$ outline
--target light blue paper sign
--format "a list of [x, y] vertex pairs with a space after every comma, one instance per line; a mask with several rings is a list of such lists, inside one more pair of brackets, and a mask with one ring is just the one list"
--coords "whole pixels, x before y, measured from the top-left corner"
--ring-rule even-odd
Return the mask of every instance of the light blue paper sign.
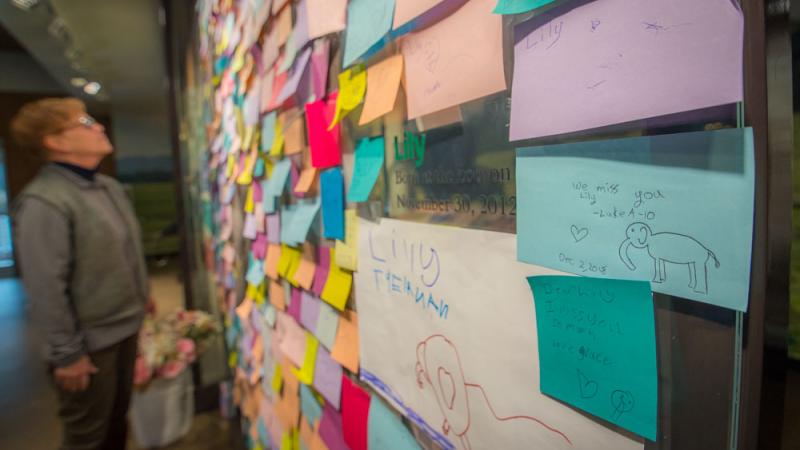
[[344, 240], [344, 187], [343, 176], [340, 168], [336, 167], [323, 171], [319, 176], [322, 201], [323, 229], [323, 237], [333, 239]]
[[280, 197], [286, 184], [291, 168], [291, 162], [287, 157], [278, 161], [274, 166], [263, 192], [264, 197]]
[[409, 431], [403, 424], [397, 415], [395, 414], [386, 407], [383, 401], [376, 396], [372, 396], [369, 409], [368, 418], [368, 429], [367, 433], [369, 450], [381, 450], [385, 449], [402, 450], [420, 450], [420, 447]]
[[284, 222], [284, 227], [282, 230], [282, 242], [294, 246], [302, 244], [306, 239], [309, 230], [313, 222], [316, 217], [321, 205], [320, 198], [316, 197], [311, 201], [302, 201], [297, 203], [296, 207], [290, 216], [291, 222]]
[[322, 416], [322, 408], [314, 396], [311, 390], [308, 386], [301, 384], [300, 387], [301, 410], [303, 414], [309, 421], [312, 425]]
[[262, 120], [261, 135], [261, 148], [262, 152], [267, 152], [271, 149], [275, 134], [275, 127], [276, 123], [277, 113], [274, 111], [264, 116]]
[[651, 281], [651, 290], [742, 311], [747, 309], [749, 288], [754, 204], [754, 154], [751, 128], [713, 131], [556, 145], [519, 149], [517, 153], [517, 209], [518, 260], [585, 276]]
[[540, 370], [540, 391], [651, 440], [656, 440], [658, 393], [654, 307], [650, 288], [648, 282], [565, 276], [536, 276], [528, 278], [533, 294], [536, 312]]
[[515, 14], [527, 12], [551, 3], [555, 0], [499, 0], [493, 12], [497, 14]]
[[357, 59], [366, 53], [388, 33], [392, 24], [395, 4], [395, 0], [351, 0], [348, 5], [347, 18], [347, 28], [345, 32], [345, 42], [343, 67], [349, 66]]
[[353, 173], [347, 196], [347, 202], [366, 202], [381, 171], [384, 161], [384, 140], [383, 136], [375, 138], [367, 138], [363, 139], [359, 142], [355, 151], [355, 161]]

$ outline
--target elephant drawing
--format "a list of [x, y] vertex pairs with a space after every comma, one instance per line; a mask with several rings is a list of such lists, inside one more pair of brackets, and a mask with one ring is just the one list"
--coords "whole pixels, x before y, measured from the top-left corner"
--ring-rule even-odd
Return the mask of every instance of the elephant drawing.
[[[647, 249], [648, 254], [654, 260], [654, 269], [653, 282], [662, 284], [666, 279], [666, 263], [687, 265], [689, 272], [689, 286], [697, 293], [708, 294], [708, 262], [713, 259], [716, 268], [720, 268], [720, 263], [714, 253], [692, 237], [682, 234], [666, 232], [654, 233], [646, 223], [636, 222], [629, 225], [626, 230], [626, 238], [619, 247], [619, 257], [629, 270], [635, 270], [636, 268], [628, 253], [630, 246], [640, 249]], [[698, 277], [697, 267], [702, 265], [702, 278]]]

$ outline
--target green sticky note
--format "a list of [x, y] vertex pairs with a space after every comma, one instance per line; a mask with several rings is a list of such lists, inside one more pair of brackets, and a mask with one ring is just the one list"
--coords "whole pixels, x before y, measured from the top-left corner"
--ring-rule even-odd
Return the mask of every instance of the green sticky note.
[[496, 14], [515, 14], [527, 12], [546, 5], [553, 2], [555, 0], [498, 0], [498, 3], [493, 11]]
[[536, 313], [540, 368], [540, 390], [544, 393], [651, 440], [656, 440], [657, 403], [658, 399], [654, 308], [649, 282], [564, 276], [535, 276], [527, 278], [533, 292]]
[[380, 450], [384, 449], [403, 450], [420, 450], [420, 447], [409, 431], [403, 424], [397, 415], [390, 411], [381, 400], [373, 396], [369, 406], [368, 421], [368, 450]]
[[311, 424], [313, 424], [322, 416], [322, 408], [315, 398], [313, 393], [309, 387], [301, 384], [300, 388], [301, 410], [304, 416], [308, 419]]
[[366, 202], [383, 166], [384, 160], [384, 139], [382, 136], [375, 138], [366, 138], [361, 140], [358, 144], [355, 151], [355, 161], [353, 173], [347, 196], [347, 202]]

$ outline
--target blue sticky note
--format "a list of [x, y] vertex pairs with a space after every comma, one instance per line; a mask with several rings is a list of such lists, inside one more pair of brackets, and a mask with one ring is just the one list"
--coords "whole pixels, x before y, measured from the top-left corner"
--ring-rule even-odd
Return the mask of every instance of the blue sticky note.
[[527, 12], [551, 3], [555, 0], [499, 0], [493, 12], [497, 14], [517, 14]]
[[255, 168], [254, 166], [253, 176], [257, 178], [263, 176], [265, 171], [265, 166], [264, 161], [261, 157], [256, 160]]
[[263, 266], [263, 261], [255, 258], [251, 252], [249, 257], [248, 270], [246, 276], [246, 281], [251, 284], [255, 286], [261, 284], [265, 276]]
[[264, 197], [280, 197], [286, 184], [291, 168], [291, 162], [288, 158], [284, 158], [275, 163], [267, 183], [264, 187], [264, 191], [263, 193]]
[[261, 151], [267, 152], [271, 149], [275, 134], [275, 128], [277, 113], [274, 111], [264, 116], [262, 120], [261, 131]]
[[650, 287], [648, 282], [565, 276], [535, 276], [527, 278], [533, 292], [536, 313], [540, 372], [540, 391], [651, 440], [656, 440], [658, 392], [654, 307]]
[[322, 407], [316, 399], [311, 390], [308, 386], [301, 384], [300, 387], [301, 410], [303, 414], [309, 421], [312, 425], [322, 416]]
[[586, 276], [650, 281], [654, 291], [746, 312], [749, 288], [754, 205], [754, 160], [752, 130], [748, 128], [542, 146], [517, 150], [517, 204], [518, 260]]
[[280, 223], [281, 227], [280, 232], [280, 243], [288, 243], [292, 241], [288, 238], [291, 232], [291, 224], [298, 209], [298, 205], [286, 205], [281, 207], [280, 218]]
[[343, 176], [340, 168], [336, 167], [322, 172], [319, 177], [322, 202], [323, 228], [323, 237], [333, 239], [344, 240], [344, 187]]
[[395, 450], [421, 450], [415, 439], [397, 416], [385, 406], [384, 402], [373, 396], [370, 404], [368, 418], [368, 450], [375, 450], [391, 449]]
[[268, 432], [263, 418], [259, 417], [255, 420], [257, 420], [257, 428], [259, 439], [264, 446], [270, 446], [270, 441]]
[[305, 241], [309, 230], [320, 208], [321, 204], [320, 198], [317, 197], [310, 201], [299, 201], [295, 206], [288, 219], [284, 216], [284, 223], [282, 228], [281, 239], [283, 243], [294, 246], [301, 244]]
[[261, 182], [262, 188], [262, 203], [265, 214], [270, 214], [274, 213], [277, 209], [277, 203], [276, 196], [270, 195], [267, 191], [270, 185], [270, 180], [265, 180]]
[[354, 61], [366, 53], [374, 46], [382, 41], [383, 37], [389, 32], [392, 24], [395, 4], [395, 0], [351, 0], [348, 5], [347, 18], [347, 28], [345, 32], [345, 42], [343, 68], [351, 65]]
[[381, 171], [384, 161], [384, 139], [382, 136], [375, 138], [366, 138], [361, 140], [358, 144], [355, 151], [355, 161], [353, 174], [347, 195], [347, 201], [352, 202], [363, 202], [367, 200], [372, 189]]

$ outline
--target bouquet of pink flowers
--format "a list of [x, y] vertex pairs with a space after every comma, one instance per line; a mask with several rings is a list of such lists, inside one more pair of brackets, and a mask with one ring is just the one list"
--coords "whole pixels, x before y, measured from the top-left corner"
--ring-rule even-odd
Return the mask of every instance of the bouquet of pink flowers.
[[176, 377], [203, 352], [212, 338], [220, 333], [221, 329], [219, 322], [207, 313], [200, 311], [188, 311], [180, 310], [165, 317], [157, 319], [148, 315], [144, 321], [142, 329], [139, 334], [138, 353], [135, 369], [134, 384], [137, 388], [144, 388], [155, 378], [171, 379]]

